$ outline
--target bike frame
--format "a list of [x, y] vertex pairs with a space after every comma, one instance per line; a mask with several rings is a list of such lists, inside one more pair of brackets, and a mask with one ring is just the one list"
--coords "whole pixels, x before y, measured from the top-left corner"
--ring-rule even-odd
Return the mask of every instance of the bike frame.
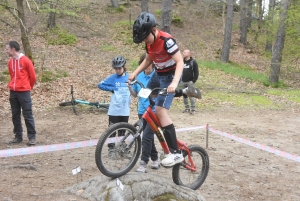
[[[164, 138], [163, 133], [162, 127], [160, 122], [158, 118], [154, 112], [153, 112], [152, 108], [154, 105], [154, 104], [153, 100], [150, 98], [151, 94], [148, 98], [150, 102], [150, 104], [147, 108], [142, 116], [142, 117], [149, 125], [157, 137], [163, 149], [166, 154], [169, 154], [170, 152], [169, 148]], [[187, 151], [186, 152], [188, 157], [188, 161], [184, 163], [184, 167], [192, 171], [196, 171], [196, 167], [192, 159], [189, 148], [188, 147], [186, 142], [181, 141], [177, 139], [178, 148], [181, 150]], [[136, 82], [139, 84], [143, 87], [143, 85], [137, 81], [134, 82]], [[154, 91], [155, 89], [151, 90]]]

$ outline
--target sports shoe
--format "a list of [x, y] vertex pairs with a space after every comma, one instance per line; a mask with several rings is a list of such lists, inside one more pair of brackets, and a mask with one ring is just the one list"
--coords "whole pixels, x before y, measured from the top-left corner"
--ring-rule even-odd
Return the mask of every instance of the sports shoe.
[[30, 138], [27, 144], [29, 146], [35, 145], [36, 143], [36, 141], [33, 137], [31, 140]]
[[159, 158], [155, 161], [153, 161], [153, 163], [151, 167], [151, 169], [159, 169], [160, 165], [160, 159]]
[[147, 173], [147, 164], [143, 161], [141, 159], [140, 164], [140, 165], [136, 171], [136, 172]]
[[22, 142], [24, 140], [20, 138], [14, 138], [13, 140], [8, 143], [11, 144], [17, 144]]
[[166, 158], [161, 161], [161, 164], [164, 166], [168, 166], [166, 167], [172, 166], [178, 163], [181, 163], [184, 159], [183, 155], [181, 154], [183, 153], [177, 153], [173, 154], [171, 153], [167, 155]]
[[185, 94], [189, 97], [194, 97], [199, 99], [203, 98], [202, 97], [201, 93], [199, 89], [194, 87], [195, 86], [189, 85], [188, 87], [183, 90]]
[[191, 114], [193, 114], [191, 115], [195, 114], [195, 110], [191, 110], [190, 113]]
[[181, 112], [183, 113], [189, 113], [190, 111], [190, 109], [186, 109]]

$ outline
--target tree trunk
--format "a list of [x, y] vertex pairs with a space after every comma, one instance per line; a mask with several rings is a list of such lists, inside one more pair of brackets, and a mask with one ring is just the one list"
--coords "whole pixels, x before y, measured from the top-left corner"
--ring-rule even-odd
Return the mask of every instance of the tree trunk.
[[247, 0], [247, 28], [248, 32], [251, 27], [252, 21], [252, 10], [253, 0]]
[[272, 29], [273, 24], [274, 20], [274, 12], [275, 4], [275, 0], [269, 0], [269, 8], [267, 18], [267, 31], [266, 35], [267, 33], [266, 45], [265, 50], [268, 52], [272, 52], [272, 48], [273, 34], [271, 30], [269, 29]]
[[246, 6], [247, 0], [241, 0], [240, 3], [240, 42], [244, 45], [248, 44], [247, 43], [247, 10]]
[[[50, 11], [49, 16], [47, 22], [47, 28], [55, 28], [56, 26], [56, 12]], [[52, 3], [50, 3], [50, 9], [53, 10], [51, 9], [56, 9], [56, 5], [55, 5]]]
[[25, 55], [34, 63], [32, 52], [29, 40], [27, 33], [27, 31], [25, 19], [25, 15], [24, 11], [23, 0], [16, 0], [17, 6], [18, 16], [18, 20], [20, 25], [21, 33], [21, 37], [22, 43], [24, 50]]
[[222, 7], [222, 15], [223, 27], [222, 31], [223, 29], [223, 36], [225, 34], [226, 18], [225, 20], [226, 16], [225, 18], [226, 8], [226, 4], [228, 4], [224, 1], [222, 1], [223, 6]]
[[141, 0], [141, 8], [142, 12], [148, 12], [148, 0]]
[[289, 0], [281, 0], [281, 5], [280, 20], [275, 43], [273, 49], [272, 57], [271, 62], [271, 70], [269, 80], [272, 84], [278, 83], [279, 79], [281, 63], [282, 59], [282, 53], [284, 46], [285, 39], [286, 33], [286, 22], [288, 14]]
[[234, 0], [228, 0], [227, 7], [227, 15], [225, 27], [224, 39], [223, 43], [221, 59], [222, 62], [226, 62], [226, 64], [229, 60], [230, 49], [231, 41], [232, 30], [233, 14], [234, 16], [233, 10], [234, 4]]
[[258, 5], [258, 31], [260, 32], [262, 25], [263, 12], [262, 7], [262, 0], [258, 0], [257, 5], [258, 3], [257, 7]]
[[111, 1], [113, 8], [118, 8], [119, 7], [118, 2], [118, 0], [111, 0]]
[[171, 29], [172, 13], [172, 0], [163, 0], [162, 3], [162, 20], [161, 29], [166, 32], [169, 33], [171, 33]]

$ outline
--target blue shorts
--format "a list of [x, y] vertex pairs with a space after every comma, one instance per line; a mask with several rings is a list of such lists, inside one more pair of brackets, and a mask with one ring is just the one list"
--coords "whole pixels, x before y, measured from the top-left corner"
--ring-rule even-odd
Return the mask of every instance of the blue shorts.
[[[166, 88], [172, 83], [174, 76], [175, 75], [162, 75], [164, 76], [159, 75], [155, 72], [152, 76], [147, 85], [147, 88], [153, 89], [156, 88]], [[175, 95], [175, 93], [169, 93], [166, 95], [158, 94], [155, 105], [158, 106], [168, 109], [170, 108], [172, 101]]]

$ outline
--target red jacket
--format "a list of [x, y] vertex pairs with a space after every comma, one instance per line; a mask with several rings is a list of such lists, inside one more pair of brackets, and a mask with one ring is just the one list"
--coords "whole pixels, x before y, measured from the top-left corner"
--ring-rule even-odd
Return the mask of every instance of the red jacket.
[[9, 89], [13, 91], [20, 91], [20, 92], [24, 91], [28, 91], [32, 90], [34, 85], [36, 81], [36, 75], [34, 67], [31, 60], [28, 57], [21, 53], [19, 59], [17, 59], [11, 58], [8, 63], [8, 68], [10, 75], [11, 80], [8, 84]]

